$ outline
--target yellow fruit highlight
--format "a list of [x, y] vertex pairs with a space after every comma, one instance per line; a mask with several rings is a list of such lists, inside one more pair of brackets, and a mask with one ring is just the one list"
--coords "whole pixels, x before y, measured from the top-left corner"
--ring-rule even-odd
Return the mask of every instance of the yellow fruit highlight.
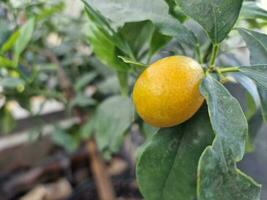
[[156, 127], [171, 127], [183, 123], [194, 115], [198, 111], [204, 100], [199, 91], [199, 85], [204, 75], [202, 68], [196, 61], [191, 58], [183, 56], [171, 56], [160, 60], [149, 66], [139, 77], [135, 84], [133, 92], [133, 99], [137, 112], [145, 122]]

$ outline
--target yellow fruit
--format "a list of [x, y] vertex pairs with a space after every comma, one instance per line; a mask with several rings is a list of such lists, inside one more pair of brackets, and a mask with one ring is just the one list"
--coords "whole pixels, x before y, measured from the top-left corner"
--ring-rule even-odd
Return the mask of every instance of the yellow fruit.
[[172, 56], [160, 60], [148, 67], [139, 77], [135, 84], [133, 92], [133, 100], [138, 113], [144, 121], [156, 127], [169, 127], [183, 123], [195, 114], [203, 103], [203, 98], [199, 91], [199, 84], [204, 75], [202, 68], [196, 61], [191, 58], [183, 56]]

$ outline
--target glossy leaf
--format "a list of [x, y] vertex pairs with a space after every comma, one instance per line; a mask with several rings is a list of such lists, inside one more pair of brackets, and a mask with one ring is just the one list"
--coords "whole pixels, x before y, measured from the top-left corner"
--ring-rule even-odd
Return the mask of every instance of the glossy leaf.
[[104, 152], [108, 152], [112, 153], [117, 152], [120, 148], [126, 131], [130, 126], [134, 120], [134, 108], [131, 101], [128, 97], [117, 96], [113, 96], [104, 101], [97, 109], [95, 123], [95, 134], [98, 148]]
[[213, 43], [219, 43], [226, 38], [228, 34], [231, 30], [235, 23], [239, 15], [243, 0], [225, 0], [221, 1], [209, 0], [176, 0], [176, 1], [187, 15], [191, 17], [199, 23], [207, 32]]
[[245, 152], [246, 139], [248, 135], [248, 125], [239, 102], [233, 97], [231, 95], [223, 85], [215, 79], [208, 75], [203, 81], [201, 85], [201, 92], [207, 101], [211, 123], [216, 135], [216, 137], [212, 145], [206, 148], [199, 161], [198, 172], [198, 200], [222, 200], [226, 199], [231, 200], [244, 200], [248, 199], [253, 200], [259, 200], [260, 196], [260, 186], [249, 177], [239, 171], [236, 167], [236, 163], [242, 159]]
[[[193, 33], [188, 30], [177, 20], [169, 14], [169, 7], [167, 3], [163, 0], [147, 0], [144, 5], [144, 0], [106, 0], [102, 1], [96, 0], [87, 0], [88, 3], [101, 12], [104, 16], [110, 20], [115, 28], [122, 27], [125, 23], [130, 22], [136, 22], [148, 20], [152, 21], [160, 31], [162, 34], [170, 36], [175, 37], [180, 41], [191, 45], [195, 45], [196, 39]], [[117, 12], [112, 12], [115, 10]]]
[[258, 3], [249, 1], [245, 1], [243, 4], [240, 15], [242, 19], [258, 19], [267, 20], [267, 10], [266, 10], [260, 6]]
[[142, 147], [137, 164], [137, 178], [140, 189], [143, 195], [145, 200], [191, 200], [196, 198], [196, 189], [197, 165], [199, 157], [207, 145], [211, 144], [213, 133], [210, 124], [206, 109], [201, 109], [195, 117], [189, 121], [179, 126], [172, 128], [161, 129]]

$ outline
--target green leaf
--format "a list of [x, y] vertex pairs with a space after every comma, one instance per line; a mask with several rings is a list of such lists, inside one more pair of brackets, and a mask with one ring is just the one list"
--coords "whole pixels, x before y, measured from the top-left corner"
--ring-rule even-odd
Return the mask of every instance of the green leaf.
[[260, 97], [259, 94], [258, 89], [254, 81], [244, 75], [240, 73], [234, 73], [232, 76], [234, 77], [236, 81], [240, 83], [247, 91], [251, 98], [254, 102], [255, 109], [259, 108], [261, 105]]
[[116, 70], [122, 71], [126, 71], [128, 70], [128, 66], [119, 59], [118, 56], [124, 54], [120, 51], [127, 51], [125, 46], [121, 41], [117, 34], [110, 27], [106, 25], [107, 23], [103, 17], [98, 13], [92, 9], [89, 5], [86, 4], [86, 11], [89, 18], [89, 24], [88, 22], [89, 27], [87, 32], [90, 43], [90, 45], [97, 57], [105, 64], [110, 67], [111, 67]]
[[80, 93], [78, 93], [72, 101], [71, 101], [69, 106], [71, 110], [74, 107], [85, 107], [92, 106], [96, 105], [97, 102], [95, 102], [97, 101]]
[[262, 110], [262, 114], [265, 121], [267, 122], [267, 91], [262, 89], [263, 88], [259, 88], [259, 92], [261, 100]]
[[212, 141], [213, 135], [206, 109], [201, 109], [193, 119], [179, 126], [172, 128], [162, 129], [157, 133], [142, 147], [142, 151], [137, 162], [137, 178], [140, 189], [143, 195], [145, 200], [191, 200], [196, 199], [196, 189], [197, 168], [198, 160], [202, 152]]
[[156, 30], [151, 40], [150, 48], [149, 52], [149, 56], [151, 57], [155, 54], [171, 40], [172, 39], [168, 36], [163, 35], [157, 31]]
[[89, 84], [97, 77], [97, 73], [93, 72], [89, 72], [91, 73], [87, 73], [81, 76], [75, 84], [74, 87], [76, 91], [80, 91], [81, 90]]
[[265, 64], [266, 66], [267, 62], [267, 35], [262, 33], [242, 28], [239, 28], [237, 29], [245, 41], [250, 51], [250, 61], [252, 65]]
[[[239, 28], [238, 30], [241, 35], [245, 41], [249, 49], [250, 53], [250, 61], [252, 65], [266, 65], [267, 63], [267, 35], [262, 33], [245, 29], [241, 29]], [[266, 112], [267, 114], [267, 108], [266, 104], [267, 100], [266, 98], [261, 98], [262, 109], [262, 113], [265, 120], [267, 121]], [[267, 96], [267, 91], [260, 88], [259, 89], [259, 93], [261, 97]], [[262, 84], [264, 80], [261, 77], [261, 86]]]
[[248, 135], [248, 125], [239, 102], [232, 96], [222, 84], [210, 76], [207, 76], [203, 81], [200, 89], [208, 104], [210, 118], [213, 129], [216, 133], [216, 137], [212, 145], [206, 148], [199, 161], [198, 172], [198, 199], [201, 200], [237, 200], [235, 199], [244, 200], [248, 199], [253, 200], [259, 200], [260, 196], [260, 186], [249, 177], [239, 171], [236, 167], [236, 163], [242, 159], [245, 152], [246, 139]]
[[242, 67], [240, 68], [240, 72], [244, 74], [252, 79], [260, 86], [266, 89], [267, 91], [267, 64], [265, 65], [260, 65], [250, 66]]
[[97, 85], [97, 90], [102, 94], [106, 95], [110, 95], [119, 94], [120, 90], [119, 82], [117, 77], [115, 76], [111, 76], [109, 77], [102, 82]]
[[242, 19], [258, 19], [267, 20], [267, 10], [259, 6], [259, 4], [255, 2], [245, 1], [243, 4], [240, 15]]
[[25, 83], [22, 79], [16, 78], [12, 78], [6, 77], [8, 78], [4, 78], [0, 80], [0, 86], [4, 87], [2, 88], [11, 89], [16, 89], [22, 86], [23, 88]]
[[128, 64], [131, 64], [136, 66], [143, 67], [143, 68], [148, 67], [148, 65], [135, 61], [129, 58], [124, 57], [122, 56], [118, 56], [122, 61]]
[[260, 200], [260, 194], [261, 186], [256, 183], [256, 182], [236, 168], [236, 164], [231, 158], [232, 153], [229, 148], [226, 152], [223, 148], [222, 140], [217, 136], [212, 146], [208, 147], [203, 153], [201, 157], [199, 162], [198, 177], [198, 200], [249, 200]]
[[226, 38], [228, 34], [231, 30], [235, 23], [238, 18], [239, 14], [242, 4], [243, 0], [223, 0], [218, 1], [212, 0], [176, 0], [176, 1], [187, 15], [191, 17], [199, 23], [207, 32], [213, 43], [217, 44]]
[[57, 127], [56, 127], [52, 135], [52, 138], [55, 143], [65, 148], [67, 151], [72, 152], [77, 149], [79, 145], [79, 141], [75, 136], [70, 134], [65, 130], [61, 128]]
[[95, 122], [96, 124], [95, 120], [96, 118], [94, 114], [90, 114], [90, 116], [88, 120], [86, 122], [81, 128], [80, 134], [82, 139], [86, 140], [90, 138], [91, 138], [92, 134], [93, 135], [95, 128]]
[[159, 128], [157, 128], [145, 123], [144, 124], [143, 122], [141, 131], [146, 140], [150, 138], [156, 133], [159, 131]]
[[0, 53], [1, 52], [3, 54], [8, 51], [12, 48], [13, 48], [13, 47], [17, 40], [19, 36], [19, 31], [16, 31], [12, 33], [12, 34], [4, 44], [2, 45]]
[[148, 20], [152, 21], [162, 34], [170, 36], [175, 37], [180, 41], [190, 45], [195, 45], [196, 39], [193, 33], [187, 29], [177, 20], [169, 14], [169, 7], [167, 3], [163, 0], [147, 0], [144, 4], [144, 0], [110, 0], [108, 3], [104, 1], [94, 0], [88, 0], [87, 2], [102, 13], [102, 14], [112, 22], [114, 28], [122, 27], [125, 23], [130, 22], [136, 22]]
[[134, 120], [134, 108], [130, 98], [126, 97], [118, 96], [113, 96], [104, 101], [97, 109], [95, 123], [95, 134], [98, 148], [102, 151], [107, 151], [111, 153], [117, 152], [120, 148], [126, 131], [130, 126]]
[[239, 103], [227, 90], [222, 84], [210, 76], [207, 76], [203, 81], [200, 89], [202, 94], [205, 98], [208, 104], [211, 121], [212, 126], [215, 132], [222, 140], [223, 149], [230, 149], [233, 155], [234, 160], [238, 161], [241, 160], [244, 154], [245, 144], [245, 139], [248, 132], [248, 127], [247, 122], [241, 107]]
[[13, 61], [1, 56], [0, 57], [0, 68], [7, 68], [11, 69], [16, 67], [15, 63]]
[[14, 59], [17, 64], [20, 56], [20, 55], [25, 49], [30, 41], [32, 37], [33, 32], [34, 30], [35, 20], [34, 18], [30, 18], [19, 30], [19, 36], [16, 41], [15, 45], [14, 54]]
[[16, 121], [13, 116], [10, 110], [5, 106], [4, 105], [1, 109], [0, 107], [0, 131], [5, 134], [7, 134], [11, 132], [15, 127], [16, 125]]
[[49, 17], [53, 15], [62, 11], [63, 11], [64, 7], [64, 2], [60, 2], [48, 8], [41, 10], [40, 14], [39, 12], [38, 15], [37, 14], [36, 18], [38, 21], [41, 20], [47, 19]]
[[155, 27], [150, 21], [146, 21], [144, 22], [138, 22], [128, 23], [123, 26], [119, 31], [122, 36], [127, 42], [131, 48], [134, 54], [136, 59], [140, 61], [144, 55], [146, 55], [150, 47], [150, 43], [152, 38], [155, 31]]

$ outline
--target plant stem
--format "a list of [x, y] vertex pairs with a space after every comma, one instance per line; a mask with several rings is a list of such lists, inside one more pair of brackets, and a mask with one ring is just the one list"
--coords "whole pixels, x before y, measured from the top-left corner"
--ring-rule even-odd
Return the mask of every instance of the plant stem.
[[126, 72], [118, 71], [117, 73], [117, 77], [119, 81], [120, 91], [122, 96], [128, 96], [129, 89], [128, 84], [128, 72]]
[[217, 70], [221, 73], [236, 72], [240, 71], [239, 70], [239, 67], [229, 67], [225, 68], [217, 68]]
[[200, 64], [203, 64], [203, 59], [201, 55], [200, 47], [199, 43], [197, 43], [195, 51], [196, 51], [196, 55], [198, 60]]
[[216, 59], [219, 49], [219, 44], [214, 44], [212, 48], [212, 53], [209, 65], [212, 66], [215, 64]]

